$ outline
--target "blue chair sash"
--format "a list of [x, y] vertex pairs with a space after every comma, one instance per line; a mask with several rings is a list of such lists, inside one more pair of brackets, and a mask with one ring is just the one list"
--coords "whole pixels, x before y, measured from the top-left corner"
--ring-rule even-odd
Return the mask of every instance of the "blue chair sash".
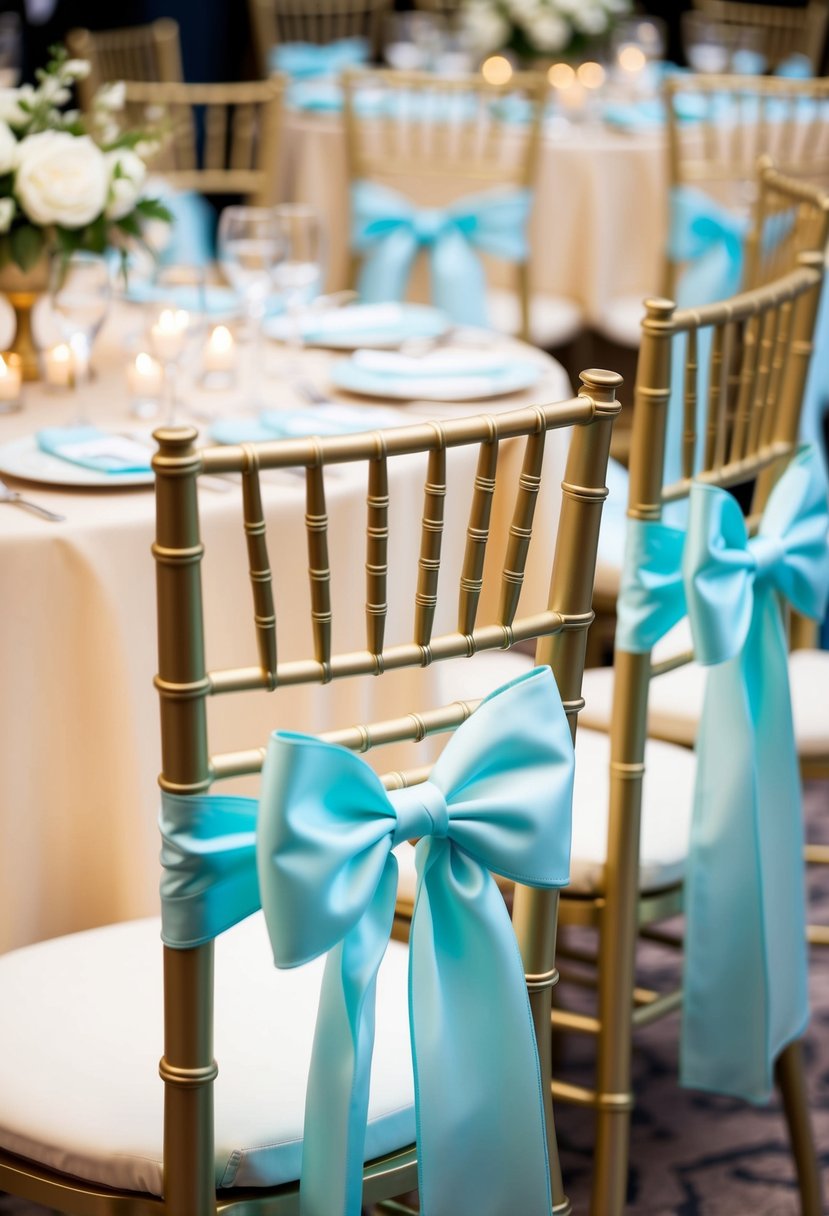
[[162, 796], [162, 938], [170, 946], [186, 948], [209, 940], [262, 905], [277, 966], [298, 966], [328, 951], [308, 1085], [300, 1192], [302, 1216], [359, 1216], [374, 1023], [375, 981], [392, 927], [397, 881], [394, 846], [417, 835], [418, 884], [410, 940], [410, 1014], [415, 1082], [421, 1210], [430, 1216], [509, 1212], [548, 1216], [551, 1204], [540, 1071], [522, 964], [504, 902], [489, 871], [535, 886], [560, 887], [568, 881], [574, 756], [569, 728], [550, 668], [538, 668], [494, 692], [451, 738], [425, 784], [387, 794], [371, 769], [352, 753], [309, 736], [275, 732], [268, 743], [260, 802], [230, 796]]
[[693, 487], [683, 568], [689, 617], [698, 661], [710, 666], [697, 744], [698, 769], [686, 899], [686, 976], [681, 1048], [681, 1078], [684, 1085], [734, 1094], [758, 1103], [768, 1099], [773, 1083], [773, 1064], [783, 1047], [802, 1034], [808, 1020], [807, 959], [801, 791], [788, 678], [787, 646], [780, 605], [781, 596], [807, 617], [821, 618], [829, 591], [829, 509], [819, 462], [809, 448], [795, 459], [770, 496], [756, 537], [748, 539], [742, 514], [730, 493], [701, 483]]
[[270, 70], [284, 73], [294, 80], [303, 80], [338, 77], [345, 68], [358, 66], [367, 62], [369, 57], [369, 46], [365, 39], [357, 37], [339, 39], [326, 44], [315, 44], [304, 42], [279, 43], [270, 50], [269, 61]]
[[779, 604], [781, 594], [801, 613], [819, 619], [829, 592], [829, 510], [821, 467], [812, 449], [802, 449], [770, 496], [757, 536], [749, 540], [737, 502], [727, 492], [699, 483], [692, 488], [688, 534], [660, 523], [630, 520], [618, 613], [617, 646], [632, 653], [646, 653], [688, 611], [698, 661], [711, 665], [697, 741], [697, 778], [686, 891], [685, 989], [680, 1076], [684, 1085], [764, 1101], [771, 1088], [773, 1063], [780, 1050], [802, 1032], [808, 1018], [800, 786], [791, 714], [786, 642]]
[[486, 325], [486, 278], [475, 249], [515, 263], [526, 261], [528, 254], [526, 231], [532, 198], [530, 190], [514, 188], [497, 189], [464, 198], [445, 208], [415, 208], [399, 191], [366, 180], [354, 182], [351, 191], [351, 241], [363, 260], [357, 285], [361, 298], [369, 303], [403, 299], [414, 262], [421, 247], [429, 250], [433, 302], [459, 324]]

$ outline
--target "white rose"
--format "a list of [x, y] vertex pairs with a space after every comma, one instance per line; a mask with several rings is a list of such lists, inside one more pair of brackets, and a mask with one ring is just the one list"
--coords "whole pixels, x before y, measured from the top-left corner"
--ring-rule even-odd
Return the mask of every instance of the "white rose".
[[44, 225], [55, 223], [70, 229], [83, 227], [100, 215], [104, 208], [109, 188], [109, 175], [103, 154], [88, 136], [77, 137], [65, 132], [45, 131], [28, 137], [18, 144], [18, 167], [15, 182], [15, 192], [23, 210], [35, 224]]
[[0, 233], [5, 233], [9, 230], [15, 211], [15, 202], [13, 198], [9, 197], [0, 198]]
[[469, 6], [464, 15], [464, 25], [473, 46], [483, 52], [494, 50], [503, 46], [509, 38], [510, 28], [508, 23], [499, 12], [479, 5]]
[[99, 110], [114, 111], [123, 109], [126, 101], [126, 87], [123, 80], [102, 86], [97, 92], [94, 98], [94, 107]]
[[110, 175], [109, 201], [106, 206], [106, 215], [108, 219], [119, 220], [134, 209], [146, 177], [146, 168], [144, 163], [134, 151], [127, 149], [121, 149], [108, 153], [105, 158]]
[[10, 173], [15, 168], [18, 143], [8, 125], [0, 120], [0, 174]]
[[34, 96], [34, 89], [27, 85], [19, 88], [0, 88], [0, 121], [6, 122], [9, 126], [18, 127], [25, 125], [29, 121], [29, 117], [20, 107], [20, 101], [31, 102]]
[[524, 26], [530, 40], [537, 50], [548, 52], [556, 52], [562, 50], [570, 40], [571, 28], [567, 21], [556, 14], [548, 12], [542, 12], [529, 23], [525, 22]]
[[576, 10], [573, 15], [573, 21], [577, 28], [588, 35], [597, 35], [603, 33], [608, 25], [607, 15], [601, 7], [583, 6]]
[[69, 59], [64, 63], [62, 71], [66, 77], [76, 80], [82, 80], [88, 77], [91, 69], [91, 65], [89, 61], [81, 59]]

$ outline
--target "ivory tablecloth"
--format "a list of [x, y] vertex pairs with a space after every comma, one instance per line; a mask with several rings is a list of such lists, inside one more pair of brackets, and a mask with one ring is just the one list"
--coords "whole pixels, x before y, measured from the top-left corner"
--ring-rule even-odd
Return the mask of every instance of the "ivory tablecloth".
[[[156, 694], [154, 571], [150, 549], [155, 528], [152, 489], [70, 490], [12, 483], [68, 518], [52, 525], [14, 506], [0, 506], [0, 563], [3, 611], [0, 632], [0, 810], [3, 849], [0, 858], [0, 950], [105, 922], [153, 913], [157, 909], [158, 856], [156, 778], [160, 763]], [[211, 743], [214, 751], [261, 745], [276, 725], [319, 730], [393, 715], [418, 704], [411, 692], [424, 672], [414, 672], [314, 689], [226, 698], [210, 706]], [[239, 486], [220, 483], [223, 489], [201, 490], [208, 663], [213, 666], [256, 663]], [[122, 308], [103, 330], [96, 352], [99, 379], [83, 393], [59, 394], [31, 385], [23, 412], [0, 418], [0, 445], [44, 425], [62, 425], [80, 416], [121, 429], [130, 426], [124, 382], [125, 341], [140, 330], [141, 315]], [[286, 474], [264, 474], [263, 493], [276, 586], [281, 655], [286, 658], [309, 655], [303, 482]], [[335, 646], [363, 645], [365, 472], [357, 468], [327, 479], [334, 595]], [[389, 642], [410, 638], [419, 536], [419, 522], [425, 461], [409, 457], [392, 462]], [[536, 389], [483, 405], [408, 406], [400, 412], [419, 420], [568, 398], [571, 389], [561, 366], [534, 351], [544, 366]], [[457, 578], [463, 548], [468, 487], [449, 493], [448, 517], [462, 525], [446, 532], [439, 628], [454, 628]], [[567, 432], [550, 437], [547, 493], [538, 505], [536, 551], [554, 535]], [[544, 605], [549, 566], [540, 563], [527, 583], [527, 604]], [[329, 354], [305, 352], [303, 373], [324, 388]], [[187, 396], [201, 410], [216, 410], [233, 402], [201, 391]], [[268, 395], [275, 403], [292, 398], [292, 388], [284, 377], [268, 381]], [[508, 522], [504, 507], [497, 515], [492, 547], [498, 553]], [[451, 456], [471, 475], [475, 453], [471, 449]], [[281, 355], [274, 349], [269, 356], [278, 373]], [[514, 444], [507, 462], [520, 456]]]
[[[591, 121], [549, 131], [543, 138], [530, 231], [533, 291], [567, 296], [581, 305], [588, 323], [598, 320], [610, 298], [653, 294], [660, 289], [661, 258], [667, 227], [667, 176], [664, 131], [627, 133]], [[314, 204], [322, 213], [329, 244], [328, 287], [332, 290], [348, 286], [348, 192], [342, 116], [289, 111], [286, 117], [283, 196]], [[434, 201], [422, 194], [427, 182], [407, 179], [399, 187], [426, 205]], [[509, 284], [509, 271], [493, 261], [493, 281]]]

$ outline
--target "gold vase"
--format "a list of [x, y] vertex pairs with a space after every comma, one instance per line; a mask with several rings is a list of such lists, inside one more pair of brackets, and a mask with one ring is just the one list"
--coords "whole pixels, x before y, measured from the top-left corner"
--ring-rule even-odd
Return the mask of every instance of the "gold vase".
[[44, 255], [29, 271], [23, 271], [13, 263], [6, 264], [0, 271], [0, 294], [5, 295], [14, 310], [16, 318], [16, 331], [14, 341], [10, 349], [19, 355], [21, 360], [23, 379], [27, 381], [37, 380], [41, 374], [37, 349], [33, 339], [31, 323], [31, 311], [38, 298], [49, 289], [49, 258]]

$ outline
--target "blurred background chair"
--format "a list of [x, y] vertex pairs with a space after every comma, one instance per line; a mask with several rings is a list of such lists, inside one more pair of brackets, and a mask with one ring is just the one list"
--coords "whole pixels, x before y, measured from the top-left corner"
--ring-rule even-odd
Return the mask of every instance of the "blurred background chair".
[[[442, 233], [445, 216], [454, 204], [462, 217], [458, 225], [479, 250], [513, 263], [515, 280], [514, 290], [488, 289], [483, 307], [479, 281], [470, 283], [465, 304], [485, 314], [495, 329], [518, 335], [542, 347], [555, 348], [571, 341], [583, 327], [580, 309], [573, 300], [533, 293], [530, 252], [526, 237], [547, 86], [543, 76], [518, 72], [502, 85], [488, 83], [480, 74], [442, 79], [426, 72], [385, 71], [363, 72], [355, 70], [344, 74], [346, 146], [352, 197], [352, 235], [353, 273], [357, 278], [366, 262], [354, 239], [356, 190], [363, 190], [363, 183], [394, 189], [410, 212], [421, 253]], [[478, 239], [484, 225], [463, 213], [464, 200], [486, 208], [497, 198], [508, 196], [517, 203], [511, 220], [497, 219], [498, 233], [494, 240]]]
[[756, 47], [751, 48], [764, 56], [766, 70], [773, 70], [793, 55], [803, 56], [814, 74], [820, 69], [829, 14], [829, 7], [824, 0], [810, 0], [804, 5], [783, 4], [747, 3], [740, 0], [693, 0], [695, 10], [711, 21], [738, 34], [748, 30], [757, 35]]
[[277, 77], [268, 80], [222, 84], [154, 83], [126, 80], [126, 103], [137, 122], [159, 126], [162, 136], [158, 153], [151, 163], [152, 171], [163, 176], [174, 189], [213, 195], [239, 195], [253, 205], [271, 204], [276, 198], [283, 85]]
[[84, 110], [89, 110], [95, 92], [102, 84], [124, 80], [152, 82], [181, 82], [183, 78], [178, 22], [170, 18], [161, 18], [146, 25], [102, 31], [93, 31], [81, 28], [70, 30], [66, 36], [66, 45], [71, 57], [88, 60], [91, 67], [89, 76], [78, 83], [79, 102]]
[[392, 7], [392, 0], [248, 0], [251, 26], [259, 69], [263, 75], [268, 75], [273, 69], [272, 53], [278, 44], [299, 42], [323, 45], [343, 39], [361, 38], [365, 41], [370, 55], [376, 55], [380, 51], [383, 17]]

